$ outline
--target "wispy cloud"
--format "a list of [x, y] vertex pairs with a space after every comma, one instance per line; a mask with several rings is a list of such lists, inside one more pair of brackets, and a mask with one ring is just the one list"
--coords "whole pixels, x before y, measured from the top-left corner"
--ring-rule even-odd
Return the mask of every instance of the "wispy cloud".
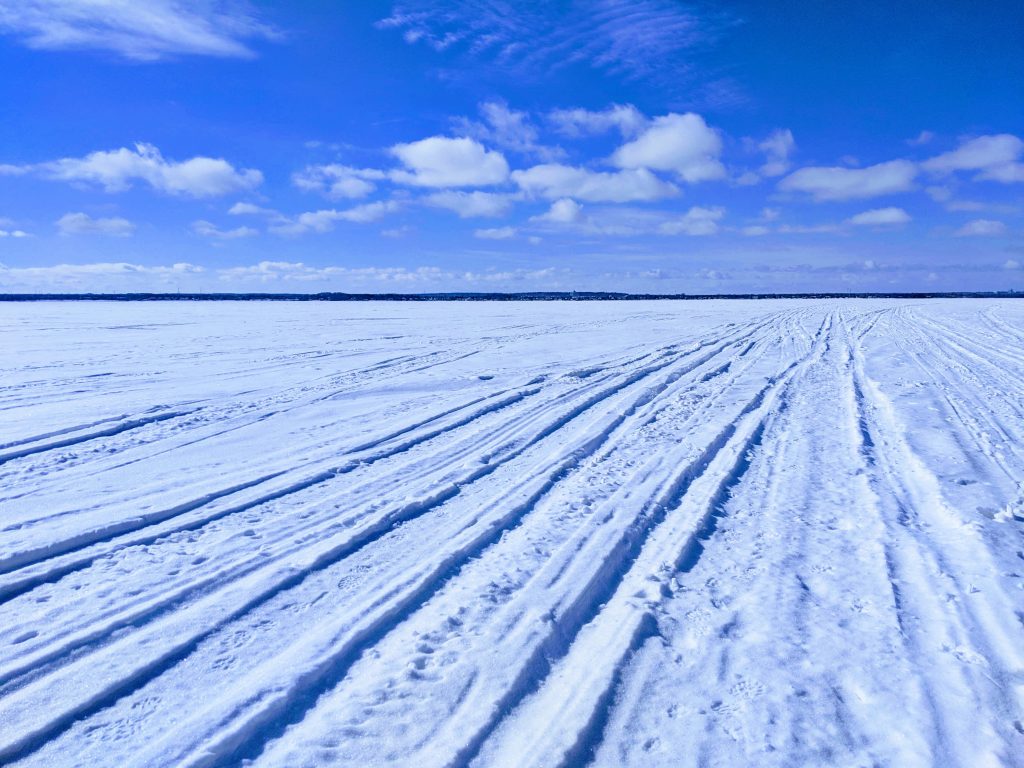
[[614, 104], [604, 110], [594, 111], [580, 108], [564, 109], [555, 109], [548, 113], [547, 118], [556, 131], [566, 136], [574, 138], [585, 136], [602, 134], [613, 129], [618, 130], [623, 137], [629, 138], [639, 133], [648, 123], [647, 117], [631, 104], [625, 105]]
[[253, 228], [244, 226], [226, 230], [222, 230], [212, 223], [205, 220], [198, 220], [192, 224], [191, 228], [193, 232], [201, 236], [215, 240], [231, 240], [250, 237], [258, 235], [259, 231]]
[[492, 217], [504, 216], [512, 206], [513, 200], [512, 196], [505, 194], [484, 192], [477, 190], [470, 192], [450, 190], [445, 190], [422, 198], [423, 203], [432, 207], [445, 209], [455, 212], [461, 218]]
[[177, 0], [0, 0], [0, 31], [19, 37], [28, 47], [47, 50], [74, 49], [108, 50], [133, 61], [154, 61], [180, 55], [199, 55], [221, 57], [246, 58], [254, 55], [247, 41], [273, 39], [281, 36], [270, 25], [261, 20], [252, 6], [242, 0], [208, 0], [196, 3]]
[[506, 103], [501, 101], [489, 101], [481, 104], [479, 108], [482, 120], [473, 120], [463, 117], [454, 118], [452, 124], [454, 132], [460, 135], [487, 142], [502, 149], [546, 160], [560, 159], [566, 153], [559, 147], [544, 145], [539, 140], [539, 130], [526, 112], [510, 109]]
[[474, 230], [474, 236], [479, 239], [498, 240], [510, 239], [516, 236], [518, 230], [514, 227], [506, 226], [505, 227], [480, 229]]
[[996, 220], [979, 219], [968, 222], [955, 231], [954, 235], [959, 237], [986, 236], [996, 236], [1004, 234], [1007, 230], [1006, 226], [1003, 222]]
[[904, 160], [895, 160], [859, 169], [836, 167], [805, 167], [784, 178], [779, 184], [779, 190], [808, 193], [819, 201], [832, 201], [868, 198], [908, 191], [913, 188], [913, 181], [917, 174], [917, 165]]
[[725, 19], [697, 12], [674, 0], [599, 0], [588, 4], [577, 3], [555, 4], [540, 2], [514, 3], [503, 0], [480, 2], [457, 0], [441, 8], [427, 0], [414, 0], [395, 5], [391, 15], [377, 23], [379, 28], [399, 30], [408, 44], [424, 44], [438, 51], [456, 50], [503, 66], [537, 73], [571, 64], [583, 64], [632, 79], [672, 71], [677, 77], [684, 72], [687, 53], [716, 37]]
[[873, 226], [877, 227], [902, 225], [912, 221], [910, 216], [903, 208], [893, 207], [882, 208], [869, 210], [855, 215], [848, 219], [848, 223], [855, 226]]
[[204, 267], [185, 262], [168, 265], [146, 265], [122, 262], [101, 262], [85, 264], [62, 264], [28, 267], [10, 267], [0, 264], [0, 286], [25, 290], [41, 290], [48, 291], [58, 289], [99, 291], [106, 290], [145, 290], [159, 287], [165, 289], [174, 285], [180, 280], [200, 276], [205, 272]]
[[343, 221], [358, 223], [368, 223], [378, 220], [387, 214], [400, 209], [400, 204], [392, 200], [368, 203], [344, 210], [328, 209], [302, 213], [292, 217], [278, 214], [269, 227], [269, 231], [275, 234], [287, 236], [296, 236], [309, 233], [324, 233], [332, 230], [336, 222]]
[[135, 225], [126, 219], [120, 217], [94, 218], [83, 212], [72, 212], [64, 215], [55, 223], [61, 235], [98, 234], [125, 237], [132, 235], [135, 229]]

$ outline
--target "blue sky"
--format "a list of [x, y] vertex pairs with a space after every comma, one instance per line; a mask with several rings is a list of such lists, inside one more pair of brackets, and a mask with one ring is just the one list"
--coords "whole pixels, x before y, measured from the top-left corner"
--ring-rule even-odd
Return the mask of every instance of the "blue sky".
[[667, 292], [1024, 289], [1024, 7], [1019, 2], [689, 3], [666, 0], [567, 2], [178, 2], [162, 0], [0, 0], [0, 291], [211, 290], [303, 291], [612, 290]]

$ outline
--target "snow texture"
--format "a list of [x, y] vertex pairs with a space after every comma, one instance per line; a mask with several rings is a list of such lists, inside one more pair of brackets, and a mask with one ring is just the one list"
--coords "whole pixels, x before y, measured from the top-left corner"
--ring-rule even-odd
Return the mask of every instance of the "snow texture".
[[53, 303], [0, 305], [0, 763], [21, 766], [824, 766], [1024, 766], [1024, 302], [987, 300], [575, 303]]

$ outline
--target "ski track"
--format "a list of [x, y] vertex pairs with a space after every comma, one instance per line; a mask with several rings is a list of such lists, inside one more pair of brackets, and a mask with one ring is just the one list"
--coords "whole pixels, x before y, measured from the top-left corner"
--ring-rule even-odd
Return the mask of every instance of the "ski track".
[[0, 332], [8, 349], [0, 389], [0, 765], [221, 766], [407, 765], [428, 766], [1024, 766], [1024, 302], [825, 300], [499, 304], [168, 304], [155, 322], [147, 306], [50, 304], [0, 306]]

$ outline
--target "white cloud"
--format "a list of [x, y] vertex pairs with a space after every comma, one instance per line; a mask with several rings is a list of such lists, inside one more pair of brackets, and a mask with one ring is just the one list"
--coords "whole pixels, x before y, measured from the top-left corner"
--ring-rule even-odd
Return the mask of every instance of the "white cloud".
[[662, 180], [645, 168], [632, 169], [615, 172], [596, 172], [581, 168], [556, 164], [543, 164], [524, 170], [517, 170], [512, 173], [512, 180], [527, 194], [552, 199], [564, 197], [572, 197], [588, 201], [624, 202], [633, 201], [650, 201], [678, 195], [678, 189], [672, 184]]
[[269, 230], [277, 235], [296, 236], [311, 232], [324, 233], [332, 230], [336, 222], [343, 221], [358, 223], [366, 223], [378, 220], [388, 213], [398, 210], [401, 206], [395, 201], [376, 201], [340, 211], [332, 209], [301, 213], [294, 217], [281, 216], [270, 225]]
[[48, 50], [71, 49], [109, 50], [129, 59], [140, 61], [154, 61], [177, 55], [204, 55], [222, 57], [250, 57], [254, 54], [244, 41], [255, 39], [274, 39], [278, 33], [261, 21], [249, 5], [235, 0], [209, 0], [199, 3], [176, 0], [6, 0], [0, 0], [0, 31], [19, 36], [28, 47]]
[[1014, 259], [1009, 259], [1003, 265], [1004, 269], [1011, 270], [1015, 270], [1022, 268], [1020, 262]]
[[184, 262], [166, 266], [151, 266], [119, 262], [102, 262], [87, 264], [62, 264], [46, 266], [8, 268], [0, 263], [0, 285], [19, 288], [49, 291], [59, 289], [109, 291], [151, 289], [157, 286], [166, 287], [176, 284], [180, 280], [204, 273], [203, 267]]
[[702, 117], [694, 113], [680, 114], [673, 113], [656, 119], [639, 137], [616, 150], [612, 157], [612, 163], [621, 168], [633, 169], [644, 168], [674, 172], [682, 179], [691, 183], [725, 177], [725, 170], [719, 159], [723, 143], [718, 133], [707, 125]]
[[817, 225], [779, 225], [776, 231], [782, 234], [827, 234], [840, 232], [841, 228], [837, 225], [828, 223]]
[[474, 230], [474, 236], [479, 239], [500, 240], [513, 238], [517, 233], [517, 228], [510, 226], [496, 228], [478, 229]]
[[236, 170], [227, 160], [204, 157], [196, 157], [180, 162], [165, 160], [159, 150], [152, 145], [141, 143], [135, 145], [135, 149], [121, 148], [116, 150], [93, 152], [83, 158], [66, 158], [23, 168], [50, 179], [78, 183], [91, 183], [101, 185], [108, 193], [129, 189], [134, 181], [143, 181], [155, 189], [172, 194], [181, 194], [199, 198], [218, 196], [233, 192], [249, 190], [262, 183], [263, 177], [259, 170], [245, 169]]
[[918, 136], [905, 142], [912, 146], [921, 146], [930, 143], [935, 138], [935, 134], [932, 132], [924, 129]]
[[988, 168], [978, 174], [975, 178], [978, 180], [984, 180], [995, 181], [1005, 183], [1019, 183], [1024, 182], [1024, 163], [1018, 162], [1014, 162]]
[[456, 133], [490, 143], [498, 147], [511, 151], [538, 157], [543, 160], [550, 160], [562, 157], [566, 153], [561, 148], [545, 146], [538, 141], [539, 133], [526, 112], [510, 109], [504, 102], [498, 101], [484, 102], [479, 107], [483, 122], [473, 121], [461, 117], [453, 120], [453, 128]]
[[255, 236], [259, 234], [258, 230], [250, 227], [240, 227], [228, 230], [221, 230], [209, 221], [199, 220], [192, 224], [191, 228], [198, 235], [218, 240], [227, 240], [243, 238]]
[[23, 166], [8, 164], [0, 164], [0, 176], [13, 176], [24, 175], [30, 171], [30, 166]]
[[386, 179], [386, 175], [383, 171], [372, 169], [363, 169], [337, 164], [327, 164], [323, 165], [311, 165], [292, 175], [292, 184], [301, 190], [318, 192], [332, 199], [347, 198], [362, 198], [374, 191], [376, 187], [371, 181]]
[[584, 221], [584, 217], [582, 211], [582, 206], [574, 200], [568, 198], [564, 198], [555, 201], [547, 212], [538, 216], [532, 217], [531, 221], [559, 224], [576, 224]]
[[789, 158], [796, 146], [792, 132], [788, 129], [780, 129], [774, 131], [763, 141], [759, 143], [758, 148], [766, 155], [766, 162], [760, 168], [761, 175], [768, 177], [773, 177], [782, 175], [788, 171], [790, 167]]
[[436, 136], [414, 142], [395, 145], [389, 151], [406, 166], [407, 170], [392, 171], [390, 177], [397, 182], [416, 186], [437, 187], [487, 186], [503, 183], [509, 176], [509, 166], [500, 151], [488, 150], [480, 143], [470, 138], [451, 138]]
[[280, 214], [276, 210], [258, 206], [254, 204], [245, 202], [237, 202], [227, 211], [231, 215], [252, 215], [277, 216]]
[[991, 180], [1005, 183], [1024, 182], [1024, 164], [1018, 160], [1024, 152], [1024, 141], [1011, 134], [981, 136], [964, 142], [957, 149], [934, 157], [922, 163], [922, 167], [937, 174], [947, 174], [957, 171], [978, 171], [974, 178], [980, 180]]
[[744, 236], [762, 236], [770, 233], [770, 228], [762, 225], [752, 225], [750, 226], [743, 227], [741, 231]]
[[80, 212], [72, 212], [66, 214], [59, 219], [56, 224], [61, 235], [88, 234], [101, 234], [122, 237], [130, 236], [135, 231], [135, 225], [123, 218], [118, 217], [106, 218], [92, 218], [88, 214]]
[[719, 229], [718, 221], [724, 217], [725, 209], [721, 207], [700, 207], [694, 206], [681, 217], [665, 222], [659, 228], [659, 232], [668, 235], [684, 234], [694, 236], [702, 236], [715, 234]]
[[618, 130], [624, 138], [635, 136], [647, 125], [647, 119], [634, 105], [624, 105], [614, 104], [603, 111], [591, 111], [579, 108], [554, 110], [546, 116], [557, 132], [573, 138], [601, 134], [613, 129]]
[[893, 207], [886, 207], [866, 211], [858, 214], [848, 219], [848, 223], [857, 226], [886, 226], [906, 224], [912, 219], [903, 208]]
[[475, 190], [470, 192], [447, 190], [431, 194], [423, 198], [423, 202], [430, 206], [442, 208], [455, 212], [462, 218], [485, 217], [499, 217], [507, 214], [512, 204], [510, 196], [505, 194], [491, 193]]
[[0, 230], [0, 237], [24, 238], [32, 236], [29, 233], [22, 230], [14, 229], [16, 230]]
[[967, 223], [954, 232], [954, 235], [959, 237], [970, 236], [997, 236], [1005, 233], [1006, 227], [1003, 222], [995, 220], [977, 219]]
[[689, 72], [689, 51], [714, 37], [717, 29], [727, 24], [724, 13], [698, 15], [675, 0], [603, 0], [599, 3], [536, 3], [478, 2], [461, 0], [439, 3], [434, 0], [405, 0], [394, 6], [391, 15], [377, 23], [378, 28], [398, 30], [408, 44], [424, 44], [437, 51], [448, 51], [451, 57], [463, 53], [474, 59], [494, 60], [507, 74], [547, 74], [563, 66], [582, 64], [613, 75], [630, 78], [663, 75], [675, 85]]
[[805, 167], [784, 178], [779, 184], [779, 190], [810, 193], [817, 201], [829, 201], [868, 198], [911, 190], [918, 169], [913, 163], [903, 160], [896, 160], [858, 169], [838, 167]]
[[272, 261], [262, 261], [254, 265], [221, 269], [217, 272], [221, 281], [239, 281], [268, 283], [273, 282], [316, 282], [332, 280], [341, 280], [354, 283], [367, 282], [404, 283], [429, 282], [452, 277], [452, 273], [447, 273], [435, 267], [423, 267], [412, 269], [401, 267], [384, 267], [350, 268], [333, 266], [317, 267], [300, 262]]

